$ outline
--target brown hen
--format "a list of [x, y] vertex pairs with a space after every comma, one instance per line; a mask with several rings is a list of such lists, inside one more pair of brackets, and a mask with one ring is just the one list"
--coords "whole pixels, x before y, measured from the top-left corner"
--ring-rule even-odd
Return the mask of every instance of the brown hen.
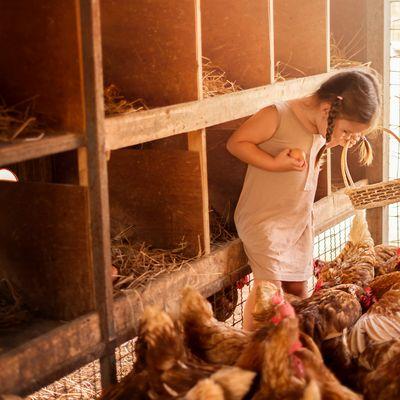
[[352, 224], [349, 241], [348, 241], [339, 255], [332, 262], [325, 262], [317, 260], [315, 263], [315, 272], [318, 278], [316, 289], [332, 287], [341, 284], [355, 284], [365, 288], [374, 277], [374, 267], [376, 260], [373, 240], [368, 229], [368, 225], [365, 218], [365, 212], [361, 211], [357, 211]]
[[318, 356], [307, 349], [301, 349], [296, 352], [296, 354], [301, 360], [304, 366], [305, 374], [308, 379], [313, 380], [318, 384], [321, 394], [321, 400], [357, 400], [361, 399], [361, 396], [342, 385], [324, 364]]
[[400, 398], [400, 346], [396, 345], [396, 349], [392, 350], [391, 355], [387, 361], [383, 362], [373, 371], [366, 376], [364, 387], [364, 395], [366, 400], [396, 400]]
[[300, 323], [300, 329], [314, 339], [316, 343], [320, 345], [323, 341], [337, 337], [341, 335], [344, 329], [351, 328], [362, 314], [362, 309], [357, 294], [361, 294], [362, 289], [355, 285], [342, 285], [329, 289], [322, 289], [309, 298], [298, 301], [294, 301], [292, 304], [298, 316]]
[[144, 399], [148, 398], [155, 399], [165, 399], [182, 397], [200, 380], [207, 378], [217, 371], [219, 367], [205, 364], [196, 359], [185, 349], [184, 342], [183, 330], [178, 321], [174, 322], [168, 314], [155, 307], [146, 307], [140, 323], [138, 345], [141, 347], [137, 350], [140, 355], [139, 365], [135, 365], [133, 371], [118, 384], [107, 392], [101, 399], [113, 400]]
[[180, 318], [184, 328], [189, 349], [197, 356], [206, 362], [215, 364], [234, 365], [243, 350], [249, 341], [249, 334], [217, 320], [213, 315], [211, 305], [202, 297], [200, 293], [191, 287], [186, 287], [183, 292]]
[[246, 371], [236, 367], [225, 367], [216, 372], [208, 378], [200, 381], [186, 394], [185, 399], [188, 400], [241, 400], [248, 393], [256, 375], [254, 372]]
[[400, 289], [393, 288], [383, 294], [381, 298], [359, 319], [353, 327], [349, 335], [349, 348], [354, 358], [358, 358], [370, 344], [383, 342], [398, 338], [400, 337]]

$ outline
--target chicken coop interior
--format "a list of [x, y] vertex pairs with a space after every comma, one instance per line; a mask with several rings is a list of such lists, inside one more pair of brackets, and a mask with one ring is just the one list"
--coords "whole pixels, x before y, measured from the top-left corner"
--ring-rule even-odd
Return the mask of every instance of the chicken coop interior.
[[[400, 144], [381, 127], [400, 135], [400, 1], [382, 0], [42, 0], [0, 1], [0, 134], [0, 399], [238, 399], [400, 399], [400, 211], [398, 201], [356, 212], [343, 178], [343, 153], [340, 146], [329, 149], [320, 174], [314, 204], [314, 257], [322, 266], [322, 273], [308, 281], [309, 299], [281, 301], [291, 303], [297, 316], [286, 318], [261, 338], [242, 330], [244, 305], [254, 280], [233, 217], [248, 166], [227, 152], [226, 141], [244, 121], [264, 107], [310, 95], [326, 80], [343, 70], [374, 70], [381, 76], [382, 108], [378, 128], [368, 137], [375, 155], [371, 166], [361, 166], [356, 150], [346, 152], [347, 166], [356, 189], [400, 179]], [[277, 348], [299, 344], [303, 350], [281, 357]], [[303, 367], [302, 378], [295, 377], [295, 358]], [[314, 291], [321, 275], [327, 283], [320, 292]], [[369, 326], [380, 326], [380, 332], [367, 336]], [[222, 335], [217, 344], [210, 339], [211, 331]], [[275, 289], [267, 285], [257, 301]], [[187, 352], [194, 352], [196, 359], [187, 361]], [[363, 308], [370, 295], [374, 305]], [[149, 368], [155, 362], [157, 373]]]

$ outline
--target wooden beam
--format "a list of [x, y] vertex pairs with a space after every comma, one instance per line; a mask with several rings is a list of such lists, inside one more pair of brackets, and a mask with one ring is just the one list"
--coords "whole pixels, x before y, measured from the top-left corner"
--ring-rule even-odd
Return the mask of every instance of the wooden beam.
[[[9, 352], [0, 354], [0, 386], [3, 392], [26, 394], [38, 389], [76, 368], [89, 362], [106, 353], [100, 329], [99, 317], [97, 312], [93, 312], [49, 332]], [[155, 303], [173, 308], [175, 303], [179, 302], [180, 291], [186, 285], [191, 285], [198, 289], [207, 296], [211, 295], [213, 290], [219, 290], [223, 284], [240, 277], [249, 270], [241, 269], [247, 263], [240, 240], [235, 240], [215, 250], [209, 255], [190, 263], [179, 271], [173, 273], [161, 275], [140, 292], [127, 292], [116, 299], [114, 307], [114, 314], [116, 325], [116, 335], [118, 344], [134, 337], [141, 311], [145, 306]]]
[[[383, 0], [366, 0], [367, 40], [367, 46], [366, 50], [367, 60], [372, 62], [372, 67], [379, 72], [383, 79], [383, 98], [381, 122], [383, 126], [389, 127], [389, 108], [390, 104], [389, 85], [390, 71], [389, 73], [390, 30], [390, 2]], [[388, 176], [389, 154], [389, 138], [384, 134], [379, 134], [371, 139], [372, 146], [374, 150], [374, 160], [371, 166], [367, 170], [367, 178], [370, 184], [386, 180]], [[376, 243], [386, 243], [388, 238], [388, 207], [367, 210], [367, 220], [369, 224], [372, 236]]]
[[112, 150], [125, 147], [196, 130], [252, 115], [261, 109], [278, 101], [284, 101], [304, 96], [311, 93], [317, 89], [321, 83], [339, 71], [335, 70], [327, 73], [280, 82], [256, 88], [191, 102], [108, 118], [105, 123], [106, 135], [106, 148]]
[[105, 150], [103, 80], [101, 42], [100, 11], [99, 0], [86, 1], [80, 0], [80, 30], [82, 41], [82, 51], [84, 80], [86, 133], [87, 137], [87, 162], [89, 193], [90, 225], [91, 249], [92, 253], [96, 307], [100, 317], [100, 328], [102, 340], [105, 345], [105, 353], [100, 360], [102, 387], [105, 389], [116, 382], [116, 369], [114, 348], [115, 334], [113, 315], [113, 290], [111, 274], [111, 256], [110, 221], [108, 191], [107, 163]]
[[37, 141], [30, 141], [16, 140], [11, 143], [0, 143], [0, 166], [17, 163], [24, 161], [49, 155], [76, 149], [82, 146], [84, 146], [86, 141], [84, 135], [72, 133], [61, 133], [57, 134], [48, 134], [43, 138]]
[[209, 207], [208, 182], [207, 160], [206, 143], [206, 134], [204, 129], [188, 133], [188, 151], [194, 151], [199, 153], [200, 161], [201, 186], [202, 200], [203, 231], [203, 249], [206, 255], [210, 253], [210, 230]]

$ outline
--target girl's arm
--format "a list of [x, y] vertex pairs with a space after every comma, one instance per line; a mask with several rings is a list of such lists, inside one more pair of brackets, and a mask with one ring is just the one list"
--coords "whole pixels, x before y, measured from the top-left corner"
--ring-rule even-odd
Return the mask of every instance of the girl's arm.
[[266, 141], [274, 135], [279, 123], [279, 116], [275, 106], [270, 106], [259, 111], [250, 118], [232, 134], [227, 143], [227, 148], [230, 153], [244, 162], [265, 170], [277, 172], [292, 171], [302, 171], [306, 168], [306, 163], [302, 161], [298, 161], [289, 156], [290, 149], [284, 149], [281, 153], [274, 157], [259, 148], [258, 144]]

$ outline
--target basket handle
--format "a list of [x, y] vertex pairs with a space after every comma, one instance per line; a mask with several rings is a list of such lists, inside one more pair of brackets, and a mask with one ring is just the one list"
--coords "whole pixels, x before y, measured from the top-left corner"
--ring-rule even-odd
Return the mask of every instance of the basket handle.
[[[355, 187], [355, 184], [351, 176], [348, 166], [347, 156], [348, 152], [349, 145], [348, 141], [343, 148], [341, 156], [341, 169], [343, 180], [344, 183], [346, 188]], [[380, 130], [389, 134], [393, 137], [400, 143], [400, 137], [394, 133], [394, 132], [389, 129], [383, 127], [379, 127]]]

